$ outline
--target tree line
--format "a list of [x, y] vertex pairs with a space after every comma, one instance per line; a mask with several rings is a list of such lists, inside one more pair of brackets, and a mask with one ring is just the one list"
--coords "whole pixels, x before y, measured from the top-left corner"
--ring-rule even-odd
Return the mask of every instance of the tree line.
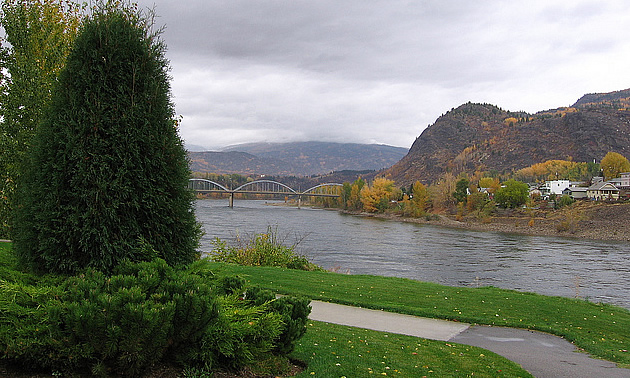
[[627, 158], [617, 152], [608, 152], [600, 163], [590, 162], [577, 162], [561, 160], [551, 160], [533, 165], [503, 176], [489, 174], [488, 172], [462, 173], [456, 176], [448, 172], [444, 174], [434, 184], [426, 185], [418, 181], [408, 187], [397, 187], [395, 182], [384, 177], [377, 177], [371, 183], [361, 178], [351, 183], [344, 183], [338, 199], [316, 199], [312, 201], [324, 206], [341, 208], [352, 212], [387, 213], [410, 217], [430, 217], [434, 212], [455, 211], [459, 214], [469, 214], [474, 213], [480, 216], [488, 216], [497, 206], [503, 208], [516, 208], [529, 202], [529, 183], [540, 183], [550, 180], [558, 180], [562, 179], [589, 183], [593, 177], [600, 176], [606, 180], [620, 177], [621, 173], [630, 172], [630, 163]]

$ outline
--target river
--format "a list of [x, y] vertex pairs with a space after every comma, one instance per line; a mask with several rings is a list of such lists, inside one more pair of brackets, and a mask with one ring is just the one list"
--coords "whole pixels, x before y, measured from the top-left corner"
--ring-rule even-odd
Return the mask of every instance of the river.
[[272, 202], [236, 200], [233, 208], [229, 208], [227, 199], [219, 200], [200, 200], [196, 202], [196, 213], [205, 230], [201, 248], [205, 252], [210, 251], [214, 237], [231, 241], [238, 235], [246, 238], [256, 233], [264, 233], [271, 226], [288, 245], [299, 242], [295, 250], [324, 268], [346, 273], [402, 277], [454, 286], [493, 286], [550, 295], [584, 298], [594, 302], [612, 303], [630, 309], [630, 243], [540, 236], [529, 236], [492, 232], [482, 232], [345, 215], [333, 210], [273, 206]]

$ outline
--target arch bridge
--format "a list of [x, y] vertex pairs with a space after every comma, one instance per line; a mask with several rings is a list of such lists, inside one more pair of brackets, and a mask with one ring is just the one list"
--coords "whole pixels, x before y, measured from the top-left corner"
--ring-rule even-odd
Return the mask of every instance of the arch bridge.
[[298, 208], [301, 204], [301, 200], [303, 196], [318, 197], [341, 197], [338, 188], [344, 185], [337, 183], [328, 183], [317, 185], [304, 191], [299, 191], [292, 188], [285, 184], [276, 181], [268, 180], [258, 180], [246, 183], [234, 189], [230, 189], [212, 180], [194, 178], [189, 180], [189, 188], [199, 193], [225, 193], [229, 195], [229, 207], [233, 207], [234, 199], [234, 195], [239, 193], [244, 194], [261, 194], [274, 195], [297, 196], [298, 200]]

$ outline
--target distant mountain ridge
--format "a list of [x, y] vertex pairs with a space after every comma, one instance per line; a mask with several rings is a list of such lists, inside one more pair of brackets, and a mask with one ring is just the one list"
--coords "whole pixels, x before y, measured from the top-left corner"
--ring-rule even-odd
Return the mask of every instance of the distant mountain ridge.
[[580, 98], [576, 103], [571, 106], [575, 108], [584, 107], [588, 105], [592, 105], [599, 106], [607, 104], [611, 105], [616, 102], [619, 105], [625, 105], [627, 108], [630, 103], [630, 89], [626, 89], [624, 90], [617, 91], [606, 93], [595, 93], [587, 94]]
[[610, 150], [630, 158], [630, 112], [626, 104], [630, 104], [630, 89], [603, 94], [591, 94], [584, 96], [571, 107], [554, 109], [532, 114], [506, 111], [490, 104], [466, 103], [442, 115], [418, 137], [405, 157], [392, 167], [379, 173], [394, 180], [400, 185], [408, 185], [418, 180], [427, 183], [436, 182], [446, 171], [456, 175], [462, 172], [473, 173], [477, 171], [495, 171], [501, 173], [523, 168], [538, 163], [553, 159], [580, 161], [600, 161]]
[[409, 151], [405, 148], [384, 145], [368, 144], [317, 142], [295, 142], [293, 143], [252, 143], [227, 147], [221, 151], [203, 152], [189, 151], [191, 162], [191, 171], [196, 172], [205, 172], [221, 174], [228, 173], [234, 173], [247, 175], [254, 174], [261, 174], [277, 176], [306, 176], [326, 174], [335, 171], [354, 170], [358, 171], [369, 170], [378, 170], [389, 167], [397, 162]]

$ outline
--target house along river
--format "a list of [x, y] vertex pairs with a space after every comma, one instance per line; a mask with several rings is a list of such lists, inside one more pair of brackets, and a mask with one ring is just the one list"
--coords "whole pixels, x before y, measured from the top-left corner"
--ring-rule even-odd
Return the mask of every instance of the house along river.
[[630, 308], [630, 243], [537, 236], [528, 236], [490, 232], [481, 232], [407, 223], [346, 215], [330, 210], [273, 206], [273, 202], [236, 200], [233, 208], [229, 208], [227, 199], [217, 200], [197, 200], [196, 214], [205, 231], [201, 248], [204, 252], [210, 251], [215, 237], [231, 242], [238, 236], [246, 239], [256, 233], [265, 233], [270, 226], [287, 245], [299, 242], [295, 250], [323, 268], [350, 273], [402, 277], [454, 286], [493, 286], [550, 295], [584, 298], [594, 302], [604, 302]]

